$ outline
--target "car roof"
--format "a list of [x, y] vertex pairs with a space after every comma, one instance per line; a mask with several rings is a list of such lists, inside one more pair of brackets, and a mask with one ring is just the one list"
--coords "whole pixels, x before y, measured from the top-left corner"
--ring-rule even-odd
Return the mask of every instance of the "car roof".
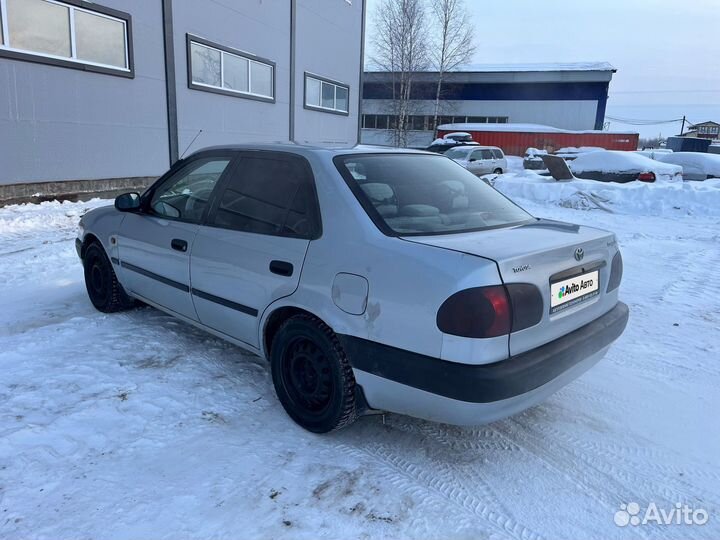
[[460, 145], [456, 146], [453, 146], [452, 149], [466, 149], [470, 150], [487, 149], [501, 149], [498, 147], [494, 146], [472, 145]]
[[351, 147], [318, 146], [308, 145], [304, 145], [289, 143], [246, 143], [242, 144], [222, 145], [208, 147], [197, 150], [188, 156], [189, 157], [206, 152], [227, 150], [234, 151], [244, 151], [253, 150], [287, 152], [308, 155], [306, 154], [328, 155], [332, 156], [339, 155], [377, 153], [388, 154], [415, 154], [438, 155], [434, 153], [420, 150], [382, 146], [358, 145]]

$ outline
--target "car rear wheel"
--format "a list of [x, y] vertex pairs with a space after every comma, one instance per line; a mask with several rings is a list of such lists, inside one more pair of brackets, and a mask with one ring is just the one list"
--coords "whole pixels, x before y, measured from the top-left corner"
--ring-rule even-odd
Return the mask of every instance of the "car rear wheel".
[[503, 170], [500, 168], [496, 168], [493, 172], [495, 174], [499, 174], [497, 175], [503, 174]]
[[110, 313], [128, 309], [134, 306], [134, 302], [125, 292], [118, 280], [110, 262], [104, 250], [96, 241], [85, 249], [83, 256], [83, 262], [85, 282], [88, 295], [94, 307], [103, 313]]
[[289, 416], [298, 424], [311, 432], [324, 433], [350, 425], [357, 417], [355, 398], [355, 379], [349, 362], [336, 336], [329, 327], [313, 316], [302, 314], [291, 317], [282, 324], [272, 342], [270, 357], [273, 381], [278, 398]]

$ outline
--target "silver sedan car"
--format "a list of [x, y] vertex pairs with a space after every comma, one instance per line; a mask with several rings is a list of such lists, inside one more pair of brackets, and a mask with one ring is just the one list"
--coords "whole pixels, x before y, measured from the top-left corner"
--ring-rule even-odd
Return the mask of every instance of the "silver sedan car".
[[348, 425], [360, 415], [372, 411], [389, 411], [441, 422], [473, 426], [511, 415], [539, 402], [598, 362], [627, 326], [628, 307], [617, 300], [623, 265], [614, 234], [599, 229], [535, 218], [456, 163], [440, 155], [404, 150], [360, 148], [342, 150], [286, 145], [248, 145], [205, 149], [179, 161], [144, 193], [121, 194], [113, 205], [91, 211], [81, 219], [77, 243], [90, 300], [103, 313], [132, 308], [139, 300], [268, 359], [277, 396], [291, 418], [309, 431], [326, 432]]

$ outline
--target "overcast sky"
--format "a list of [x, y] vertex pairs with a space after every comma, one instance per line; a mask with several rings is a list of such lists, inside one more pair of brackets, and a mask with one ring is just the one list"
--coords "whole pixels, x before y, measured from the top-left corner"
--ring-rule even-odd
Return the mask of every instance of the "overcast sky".
[[[475, 36], [477, 50], [473, 61], [479, 63], [510, 63], [608, 61], [618, 69], [611, 83], [607, 114], [618, 117], [648, 120], [665, 120], [687, 116], [691, 122], [720, 121], [720, 0], [502, 0], [498, 1], [466, 0], [476, 29]], [[636, 129], [644, 136], [659, 134], [675, 135], [681, 124], [646, 126], [631, 126], [611, 121], [611, 129]], [[368, 0], [368, 39], [372, 31], [373, 12], [381, 0]]]

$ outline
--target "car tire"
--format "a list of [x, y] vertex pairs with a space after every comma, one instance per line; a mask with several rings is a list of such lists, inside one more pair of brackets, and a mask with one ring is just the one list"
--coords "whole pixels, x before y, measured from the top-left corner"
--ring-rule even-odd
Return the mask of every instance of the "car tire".
[[127, 295], [118, 280], [111, 263], [101, 245], [94, 241], [84, 250], [83, 259], [84, 275], [87, 292], [91, 302], [96, 309], [104, 313], [110, 313], [129, 309], [135, 306], [134, 300]]
[[348, 359], [338, 339], [329, 327], [318, 319], [310, 315], [300, 314], [289, 318], [279, 328], [272, 342], [270, 358], [273, 381], [277, 395], [285, 411], [298, 425], [313, 433], [325, 433], [348, 426], [357, 419], [357, 411], [355, 399], [356, 382]]
[[496, 168], [493, 172], [494, 174], [498, 174], [499, 175], [503, 174], [503, 170], [500, 168]]

